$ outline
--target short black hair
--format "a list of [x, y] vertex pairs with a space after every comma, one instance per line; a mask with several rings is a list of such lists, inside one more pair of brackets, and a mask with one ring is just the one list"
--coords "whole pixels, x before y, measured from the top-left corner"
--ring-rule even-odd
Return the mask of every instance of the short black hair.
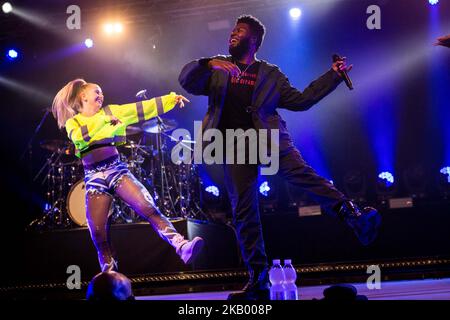
[[264, 36], [266, 30], [265, 27], [260, 20], [255, 17], [251, 15], [242, 15], [237, 18], [236, 24], [240, 23], [244, 23], [249, 25], [251, 33], [255, 36], [257, 37], [256, 48], [258, 50], [262, 43]]

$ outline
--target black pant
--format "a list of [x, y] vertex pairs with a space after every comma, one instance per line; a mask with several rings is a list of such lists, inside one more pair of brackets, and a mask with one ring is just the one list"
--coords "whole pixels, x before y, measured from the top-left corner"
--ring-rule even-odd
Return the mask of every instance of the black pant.
[[[224, 164], [225, 181], [233, 212], [233, 222], [236, 229], [242, 255], [246, 266], [250, 269], [258, 269], [268, 266], [266, 251], [265, 250], [259, 211], [257, 178], [258, 178], [258, 164]], [[279, 173], [290, 183], [300, 188], [320, 204], [322, 205], [326, 213], [336, 216], [336, 212], [332, 209], [341, 202], [347, 198], [339, 191], [326, 179], [318, 175], [304, 160], [297, 149], [293, 148], [280, 153], [279, 166]]]

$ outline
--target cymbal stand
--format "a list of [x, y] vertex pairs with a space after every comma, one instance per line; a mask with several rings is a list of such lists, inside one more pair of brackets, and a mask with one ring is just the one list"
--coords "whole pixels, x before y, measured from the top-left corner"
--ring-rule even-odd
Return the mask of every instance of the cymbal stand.
[[[168, 204], [165, 198], [164, 186], [167, 179], [166, 169], [164, 163], [164, 158], [162, 154], [163, 147], [161, 134], [164, 125], [161, 118], [157, 115], [158, 127], [158, 131], [156, 139], [157, 148], [156, 152], [159, 156], [160, 163], [161, 185], [159, 195], [157, 188], [155, 184], [156, 175], [154, 174], [155, 164], [154, 157], [155, 153], [152, 149], [152, 153], [149, 158], [150, 160], [150, 174], [145, 178], [145, 182], [151, 187], [155, 204], [159, 204], [159, 208], [162, 213], [168, 216], [171, 216], [171, 209], [167, 210], [166, 205]], [[148, 100], [147, 91], [146, 89], [139, 91], [136, 95], [137, 98]], [[147, 157], [149, 154], [143, 150], [142, 150]], [[171, 202], [171, 199], [168, 200]]]
[[[191, 162], [193, 162], [193, 154], [190, 154], [190, 162], [186, 163], [181, 159], [173, 165], [178, 169], [173, 175], [174, 181], [173, 185], [177, 187], [176, 191], [177, 197], [175, 201], [174, 206], [180, 205], [179, 206], [181, 216], [187, 218], [200, 218], [208, 220], [211, 218], [201, 209], [199, 202], [195, 198], [195, 193], [200, 194], [200, 182], [199, 177], [196, 172], [197, 166]], [[162, 133], [165, 136], [171, 140], [178, 142], [173, 148], [185, 148], [193, 152], [194, 150], [182, 140], [178, 140], [168, 134]], [[199, 190], [195, 190], [195, 185]]]
[[[59, 159], [61, 155], [57, 155], [59, 156], [55, 159], [52, 159], [58, 154], [55, 150], [45, 162], [44, 164], [37, 173], [33, 179], [33, 181], [36, 181], [38, 178], [47, 167], [50, 169], [52, 164], [53, 163]], [[42, 186], [46, 181], [48, 177], [48, 173], [42, 181], [41, 184]]]
[[[46, 193], [47, 203], [44, 209], [43, 216], [32, 221], [27, 227], [27, 229], [36, 229], [40, 231], [58, 228], [65, 228], [70, 226], [70, 220], [65, 214], [65, 207], [66, 201], [64, 192], [64, 188], [71, 185], [65, 176], [67, 174], [65, 166], [60, 160], [62, 153], [54, 152], [49, 158], [36, 176], [34, 180], [38, 177], [45, 168], [48, 167], [47, 173], [40, 185], [47, 183], [47, 191]], [[72, 170], [69, 166], [70, 173], [72, 174]]]
[[[43, 124], [47, 118], [50, 113], [51, 109], [47, 108], [44, 108], [45, 112], [36, 128], [35, 129], [28, 142], [19, 159], [20, 162], [24, 160], [26, 155], [28, 154], [28, 178], [31, 186], [34, 180], [32, 180], [33, 172], [33, 143], [35, 139]], [[27, 207], [28, 212], [31, 212], [32, 196], [32, 192], [30, 192], [30, 198], [28, 202], [28, 209]]]
[[157, 115], [157, 122], [158, 132], [156, 136], [156, 140], [157, 150], [159, 156], [160, 172], [160, 183], [161, 183], [158, 198], [159, 196], [160, 208], [161, 212], [168, 216], [176, 217], [177, 216], [173, 200], [170, 193], [171, 188], [168, 177], [167, 170], [165, 163], [164, 154], [165, 145], [163, 143], [163, 135], [164, 125], [162, 119]]

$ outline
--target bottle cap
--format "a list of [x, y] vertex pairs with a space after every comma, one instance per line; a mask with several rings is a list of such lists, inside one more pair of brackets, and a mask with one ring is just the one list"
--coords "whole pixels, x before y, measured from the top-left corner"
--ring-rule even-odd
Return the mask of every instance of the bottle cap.
[[276, 264], [280, 264], [280, 259], [274, 259], [273, 262], [274, 266]]
[[291, 259], [285, 259], [284, 262], [285, 266], [287, 264], [291, 264], [292, 263]]

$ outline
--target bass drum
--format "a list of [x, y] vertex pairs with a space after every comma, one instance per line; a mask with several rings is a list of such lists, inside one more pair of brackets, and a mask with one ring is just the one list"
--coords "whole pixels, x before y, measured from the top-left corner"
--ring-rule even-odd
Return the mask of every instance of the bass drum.
[[83, 178], [73, 185], [68, 194], [67, 201], [67, 211], [69, 216], [74, 223], [81, 227], [87, 226], [86, 209], [86, 196], [85, 183]]

